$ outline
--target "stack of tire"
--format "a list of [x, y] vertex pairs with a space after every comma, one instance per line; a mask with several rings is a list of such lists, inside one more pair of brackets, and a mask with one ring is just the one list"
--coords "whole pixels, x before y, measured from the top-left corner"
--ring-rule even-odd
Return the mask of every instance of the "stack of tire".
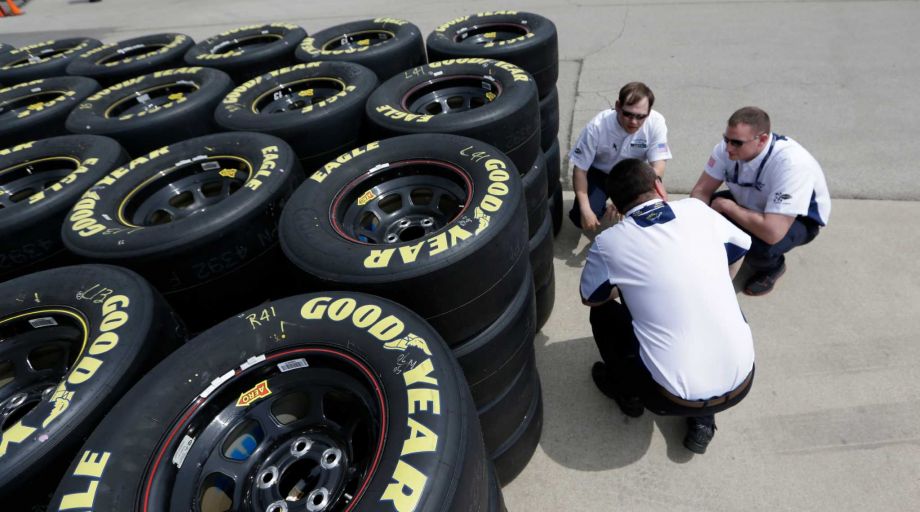
[[[503, 484], [523, 470], [539, 441], [543, 405], [532, 347], [540, 308], [535, 302], [534, 228], [546, 211], [545, 161], [539, 150], [538, 95], [528, 74], [507, 63], [484, 58], [472, 64], [486, 81], [479, 85], [481, 107], [445, 116], [407, 111], [404, 116], [368, 101], [379, 80], [454, 75], [454, 63], [428, 70], [419, 28], [403, 20], [375, 19], [334, 27], [307, 39], [302, 28], [284, 24], [244, 27], [196, 44], [183, 34], [157, 34], [105, 46], [94, 40], [52, 41], [0, 55], [0, 112], [0, 196], [0, 277], [15, 302], [0, 312], [0, 328], [25, 339], [15, 353], [28, 360], [40, 329], [64, 324], [70, 347], [78, 345], [81, 331], [91, 359], [78, 359], [74, 350], [23, 391], [0, 385], [0, 406], [0, 427], [23, 437], [10, 452], [30, 461], [37, 449], [49, 469], [68, 459], [106, 408], [68, 423], [57, 450], [40, 430], [67, 408], [76, 415], [87, 389], [52, 386], [95, 371], [120, 338], [80, 325], [84, 306], [101, 307], [102, 318], [126, 305], [102, 274], [116, 272], [153, 285], [141, 302], [170, 305], [170, 349], [186, 336], [176, 314], [193, 333], [206, 330], [193, 344], [241, 330], [257, 333], [242, 343], [268, 343], [236, 363], [220, 360], [222, 371], [206, 369], [208, 358], [186, 351], [163, 364], [197, 372], [178, 378], [207, 388], [154, 403], [181, 407], [183, 398], [208, 395], [228, 382], [226, 372], [246, 373], [268, 346], [286, 347], [296, 319], [286, 323], [277, 311], [294, 306], [260, 302], [316, 289], [327, 303], [327, 323], [348, 319], [371, 334], [388, 358], [370, 373], [402, 376], [410, 397], [432, 396], [431, 388], [409, 389], [408, 375], [424, 374], [441, 336], [462, 368], [483, 433], [463, 406], [419, 398], [407, 410], [462, 417], [442, 434], [409, 417], [408, 443], [417, 448], [430, 430], [450, 449], [440, 455], [481, 476], [483, 461], [492, 460]], [[415, 496], [407, 482], [399, 499], [423, 499], [418, 509], [502, 509], [496, 478], [471, 477], [466, 498], [448, 497], [450, 471], [432, 472], [443, 483], [424, 487], [439, 498]], [[390, 306], [327, 289], [369, 292], [401, 303], [438, 331], [428, 331], [407, 312], [389, 315], [409, 327], [400, 335], [372, 318]], [[99, 485], [84, 479], [105, 464], [96, 455], [113, 436], [98, 433], [71, 468], [71, 486]], [[149, 429], [125, 404], [99, 430]], [[433, 88], [412, 91], [413, 108], [457, 107]], [[158, 369], [125, 402], [135, 404], [174, 373]], [[168, 352], [144, 348], [155, 355], [133, 362], [126, 374], [102, 379], [134, 379]], [[417, 478], [425, 463], [409, 458], [394, 461], [393, 479]], [[418, 377], [428, 384], [466, 388], [449, 374]], [[63, 308], [36, 316], [25, 312], [50, 296]], [[0, 482], [0, 497], [38, 470], [26, 464], [21, 477]], [[115, 264], [127, 269], [96, 266], [37, 271], [83, 261]], [[7, 365], [0, 349], [0, 377], [19, 378], [20, 365]], [[103, 405], [110, 406], [128, 387], [109, 383]], [[419, 130], [386, 130], [393, 120], [429, 125]], [[172, 454], [185, 460], [193, 435]], [[510, 119], [479, 122], [489, 111]], [[206, 353], [220, 353], [220, 341], [210, 341]], [[268, 471], [264, 488], [281, 485]], [[129, 490], [113, 499], [132, 501]], [[335, 499], [320, 491], [312, 500]], [[233, 482], [208, 482], [222, 489]], [[208, 330], [241, 309], [243, 313]]]
[[516, 65], [531, 75], [538, 93], [539, 111], [538, 139], [546, 178], [546, 187], [540, 186], [540, 198], [534, 197], [529, 206], [536, 212], [531, 214], [530, 246], [537, 300], [538, 330], [544, 325], [552, 312], [555, 296], [552, 239], [559, 229], [562, 217], [559, 146], [557, 137], [559, 126], [559, 103], [556, 82], [558, 78], [558, 39], [555, 25], [549, 19], [533, 13], [509, 11], [497, 11], [467, 15], [447, 22], [437, 27], [426, 39], [430, 61], [476, 57], [500, 60]]

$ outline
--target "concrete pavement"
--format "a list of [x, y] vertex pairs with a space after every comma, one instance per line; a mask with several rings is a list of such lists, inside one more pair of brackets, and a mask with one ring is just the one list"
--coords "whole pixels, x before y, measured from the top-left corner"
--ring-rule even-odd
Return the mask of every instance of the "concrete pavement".
[[758, 371], [752, 391], [742, 404], [718, 416], [719, 430], [706, 456], [693, 456], [682, 447], [683, 423], [678, 419], [646, 416], [629, 420], [590, 383], [589, 368], [597, 356], [576, 287], [587, 241], [567, 223], [556, 242], [557, 301], [552, 317], [536, 341], [545, 398], [545, 426], [539, 450], [521, 476], [503, 490], [509, 510], [917, 510], [920, 506], [920, 319], [920, 273], [913, 252], [920, 244], [920, 182], [915, 177], [920, 148], [916, 142], [920, 113], [920, 38], [916, 37], [920, 8], [918, 1], [571, 0], [432, 2], [354, 0], [305, 2], [222, 0], [107, 0], [97, 3], [57, 0], [31, 0], [23, 17], [0, 19], [0, 41], [18, 45], [73, 34], [94, 36], [108, 42], [159, 31], [180, 31], [200, 39], [239, 25], [280, 20], [297, 23], [312, 32], [346, 21], [379, 16], [403, 17], [417, 23], [425, 34], [444, 21], [473, 12], [506, 8], [536, 12], [555, 20], [560, 35], [560, 144], [566, 153], [582, 125], [600, 109], [611, 106], [622, 83], [639, 79], [651, 85], [657, 96], [656, 108], [667, 117], [674, 160], [668, 166], [666, 183], [670, 191], [686, 193], [697, 178], [731, 111], [748, 103], [762, 106], [773, 116], [775, 130], [799, 141], [822, 163], [834, 201], [830, 224], [813, 243], [790, 253], [787, 272], [771, 295], [760, 298], [739, 297], [754, 334]]

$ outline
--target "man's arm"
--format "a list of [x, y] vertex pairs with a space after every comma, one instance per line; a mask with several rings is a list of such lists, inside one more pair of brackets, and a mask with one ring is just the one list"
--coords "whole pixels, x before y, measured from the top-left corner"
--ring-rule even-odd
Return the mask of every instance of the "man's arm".
[[577, 166], [573, 166], [573, 187], [575, 194], [575, 199], [578, 203], [581, 216], [582, 229], [589, 231], [595, 231], [600, 227], [600, 223], [595, 214], [592, 210], [588, 196], [588, 190], [587, 171]]
[[667, 160], [659, 160], [654, 162], [650, 162], [651, 167], [653, 168], [655, 172], [658, 177], [663, 179], [666, 166]]
[[712, 201], [711, 207], [733, 221], [745, 230], [769, 245], [777, 244], [786, 234], [794, 221], [796, 217], [774, 213], [761, 213], [745, 208], [730, 200], [719, 197]]
[[712, 195], [722, 183], [722, 181], [712, 177], [705, 171], [703, 171], [691, 191], [690, 197], [696, 198], [707, 204], [710, 204]]

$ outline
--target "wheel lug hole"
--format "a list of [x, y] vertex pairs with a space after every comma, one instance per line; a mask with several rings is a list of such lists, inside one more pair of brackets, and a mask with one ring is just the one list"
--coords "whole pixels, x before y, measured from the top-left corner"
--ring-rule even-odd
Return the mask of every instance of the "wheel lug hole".
[[302, 457], [308, 453], [312, 447], [313, 443], [311, 439], [303, 437], [296, 440], [294, 442], [291, 446], [291, 454], [298, 458]]
[[13, 407], [17, 407], [23, 404], [28, 399], [28, 395], [24, 393], [20, 393], [13, 396], [9, 401], [9, 406]]
[[426, 218], [421, 221], [421, 225], [424, 227], [431, 227], [434, 223], [433, 219], [431, 218]]
[[399, 241], [399, 239], [398, 235], [394, 234], [390, 234], [388, 235], [387, 235], [386, 239], [388, 243], [395, 243]]
[[280, 500], [270, 504], [267, 508], [265, 512], [288, 512], [288, 507], [286, 501]]
[[325, 469], [330, 469], [334, 468], [338, 466], [341, 460], [342, 454], [341, 450], [334, 448], [329, 448], [323, 452], [320, 462], [322, 467]]
[[399, 221], [398, 226], [401, 228], [405, 228], [409, 227], [411, 223], [410, 220], [406, 219], [404, 219]]
[[329, 491], [325, 488], [320, 488], [312, 491], [308, 496], [306, 502], [306, 507], [309, 512], [318, 512], [326, 509], [329, 504]]
[[258, 475], [257, 480], [257, 484], [260, 489], [266, 489], [271, 487], [277, 482], [279, 474], [276, 467], [272, 466], [263, 471]]

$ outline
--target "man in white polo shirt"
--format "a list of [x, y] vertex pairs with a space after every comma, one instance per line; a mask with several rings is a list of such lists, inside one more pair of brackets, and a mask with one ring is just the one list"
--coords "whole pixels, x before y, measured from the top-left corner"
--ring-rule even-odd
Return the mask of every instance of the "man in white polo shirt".
[[573, 187], [576, 197], [569, 216], [573, 223], [587, 233], [594, 233], [601, 225], [601, 218], [612, 219], [613, 209], [607, 203], [608, 196], [605, 191], [605, 178], [616, 163], [625, 158], [636, 158], [649, 162], [659, 177], [663, 177], [667, 160], [672, 159], [667, 139], [667, 129], [664, 116], [652, 109], [655, 98], [653, 92], [642, 82], [631, 82], [622, 87], [614, 108], [599, 113], [585, 126], [568, 158], [573, 165]]
[[[756, 107], [744, 107], [731, 115], [722, 142], [716, 145], [698, 181], [691, 191], [691, 196], [710, 204], [713, 209], [725, 216], [752, 236], [753, 242], [746, 261], [756, 271], [744, 286], [744, 293], [757, 296], [769, 293], [786, 270], [784, 254], [795, 247], [809, 243], [828, 222], [831, 208], [830, 198], [822, 169], [812, 155], [794, 140], [771, 132], [770, 118], [766, 112]], [[724, 181], [729, 191], [714, 193]]]
[[753, 378], [754, 354], [751, 331], [741, 311], [731, 282], [750, 244], [750, 237], [697, 199], [690, 198], [669, 203], [663, 184], [649, 165], [633, 158], [614, 165], [606, 186], [616, 209], [625, 215], [624, 220], [599, 234], [590, 248], [580, 282], [582, 301], [592, 307], [590, 316], [593, 334], [603, 361], [594, 364], [591, 375], [600, 390], [615, 400], [625, 414], [638, 418], [646, 408], [657, 414], [687, 416], [689, 426], [683, 445], [697, 453], [704, 453], [715, 432], [714, 414], [740, 402], [748, 392]]

